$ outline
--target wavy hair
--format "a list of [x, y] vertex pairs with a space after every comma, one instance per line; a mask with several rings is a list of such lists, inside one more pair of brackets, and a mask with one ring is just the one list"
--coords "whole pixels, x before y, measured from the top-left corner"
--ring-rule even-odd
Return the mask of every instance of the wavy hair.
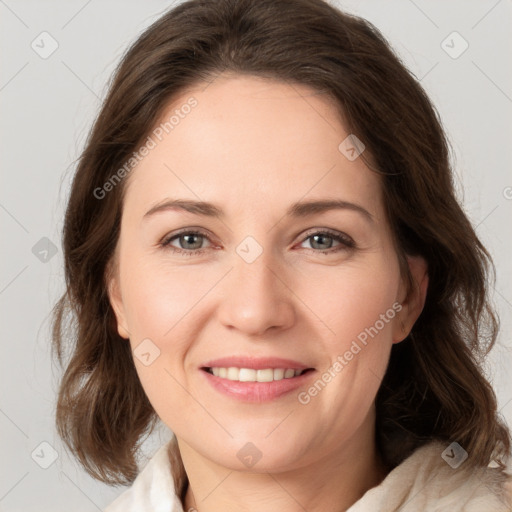
[[[469, 454], [470, 467], [486, 466], [493, 458], [499, 462], [510, 455], [510, 433], [497, 412], [496, 397], [481, 367], [485, 356], [496, 340], [498, 323], [487, 294], [494, 275], [492, 261], [458, 202], [454, 189], [450, 148], [438, 114], [416, 77], [407, 69], [378, 30], [366, 20], [345, 13], [321, 0], [190, 0], [173, 7], [142, 33], [121, 59], [78, 162], [66, 210], [62, 243], [64, 256], [66, 291], [53, 310], [53, 347], [63, 370], [55, 416], [59, 435], [91, 476], [111, 484], [130, 484], [138, 474], [137, 459], [141, 441], [156, 425], [157, 417], [138, 379], [129, 344], [118, 335], [115, 316], [107, 295], [108, 270], [118, 240], [123, 203], [124, 179], [100, 200], [96, 192], [126, 162], [148, 134], [171, 99], [188, 88], [225, 72], [257, 76], [305, 86], [329, 95], [339, 109], [345, 128], [365, 143], [369, 166], [381, 175], [387, 215], [401, 263], [407, 254], [423, 256], [428, 263], [429, 283], [425, 306], [407, 339], [392, 348], [388, 369], [376, 398], [378, 445], [390, 470], [415, 449], [432, 439], [458, 442]], [[183, 495], [187, 481], [176, 442], [170, 446], [177, 488]]]

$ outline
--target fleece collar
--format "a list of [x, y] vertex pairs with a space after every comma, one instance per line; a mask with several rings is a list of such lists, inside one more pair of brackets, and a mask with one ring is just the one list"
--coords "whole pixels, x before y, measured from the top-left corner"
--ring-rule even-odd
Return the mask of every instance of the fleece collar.
[[[381, 484], [369, 490], [345, 512], [510, 512], [512, 508], [512, 476], [504, 483], [497, 469], [489, 467], [473, 471], [464, 470], [464, 464], [454, 470], [441, 456], [446, 447], [435, 440], [421, 447], [388, 474]], [[164, 444], [155, 454], [139, 474], [130, 488], [121, 494], [104, 512], [184, 512], [180, 499], [175, 492], [168, 454], [168, 444]], [[508, 473], [512, 473], [512, 468], [509, 463]]]

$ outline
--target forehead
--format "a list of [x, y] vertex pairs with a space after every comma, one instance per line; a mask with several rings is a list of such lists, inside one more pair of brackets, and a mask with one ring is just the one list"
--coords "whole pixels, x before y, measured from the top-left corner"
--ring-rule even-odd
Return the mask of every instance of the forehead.
[[210, 84], [199, 84], [176, 96], [163, 110], [148, 139], [152, 149], [140, 161], [129, 175], [125, 200], [141, 214], [141, 209], [166, 196], [174, 196], [243, 204], [245, 209], [269, 209], [290, 204], [304, 197], [310, 199], [330, 197], [363, 202], [375, 214], [380, 187], [378, 176], [367, 168], [362, 158], [349, 159], [345, 151], [349, 135], [342, 123], [338, 108], [329, 97], [305, 86], [248, 76], [219, 76]]

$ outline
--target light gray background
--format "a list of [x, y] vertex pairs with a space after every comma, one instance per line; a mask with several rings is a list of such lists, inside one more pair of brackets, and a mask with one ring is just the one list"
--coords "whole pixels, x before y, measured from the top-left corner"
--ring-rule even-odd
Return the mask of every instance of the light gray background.
[[[0, 197], [0, 217], [3, 254], [0, 280], [1, 334], [2, 340], [0, 413], [1, 459], [0, 482], [0, 511], [100, 511], [121, 492], [94, 481], [69, 458], [55, 432], [53, 415], [59, 370], [50, 359], [48, 311], [64, 289], [60, 237], [64, 209], [74, 165], [106, 89], [107, 81], [127, 45], [173, 3], [166, 1], [75, 0], [69, 1], [0, 0], [1, 73], [0, 78], [0, 147], [2, 178]], [[510, 228], [512, 217], [512, 115], [512, 70], [510, 66], [512, 4], [510, 0], [451, 1], [391, 0], [346, 1], [336, 2], [350, 12], [366, 17], [384, 33], [429, 93], [439, 111], [457, 155], [456, 168], [459, 192], [477, 231], [495, 259], [498, 274], [494, 298], [502, 319], [502, 334], [490, 360], [489, 373], [496, 388], [502, 413], [512, 425], [511, 331], [512, 281]], [[450, 57], [440, 44], [455, 30], [470, 44], [467, 50], [457, 58]], [[31, 48], [32, 41], [48, 51], [51, 41], [39, 35], [46, 30], [58, 44], [57, 50], [44, 60]], [[169, 435], [164, 428], [144, 445], [148, 457]], [[58, 252], [46, 262], [42, 237], [48, 237]], [[452, 35], [445, 43], [453, 54], [462, 48], [460, 39]], [[40, 466], [51, 462], [53, 453], [59, 457], [46, 470]]]

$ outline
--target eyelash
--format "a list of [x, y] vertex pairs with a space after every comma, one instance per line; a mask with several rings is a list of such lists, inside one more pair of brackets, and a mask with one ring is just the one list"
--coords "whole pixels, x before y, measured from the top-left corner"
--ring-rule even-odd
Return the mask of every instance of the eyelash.
[[[336, 241], [340, 242], [339, 246], [325, 250], [309, 248], [304, 248], [310, 251], [327, 255], [337, 253], [345, 250], [355, 249], [356, 245], [352, 238], [342, 233], [327, 229], [310, 232], [300, 243], [304, 242], [315, 235], [326, 235], [332, 238]], [[174, 240], [184, 235], [199, 235], [208, 239], [209, 239], [207, 234], [198, 230], [185, 230], [183, 231], [164, 238], [159, 244], [160, 247], [170, 250], [175, 253], [182, 254], [186, 256], [197, 256], [203, 254], [208, 248], [193, 250], [187, 250], [172, 246], [170, 243]]]

